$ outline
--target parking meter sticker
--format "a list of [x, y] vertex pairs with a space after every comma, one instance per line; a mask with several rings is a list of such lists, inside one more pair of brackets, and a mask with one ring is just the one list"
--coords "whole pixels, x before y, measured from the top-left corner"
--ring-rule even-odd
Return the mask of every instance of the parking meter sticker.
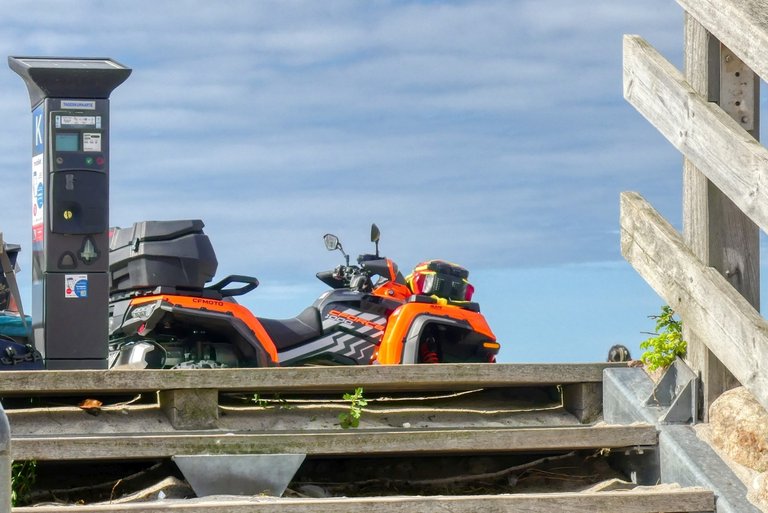
[[94, 110], [96, 107], [96, 101], [74, 100], [61, 100], [61, 105], [60, 103], [62, 109], [73, 109]]
[[88, 152], [101, 152], [101, 133], [83, 133], [83, 151]]
[[43, 224], [36, 224], [38, 225], [33, 225], [33, 242], [37, 243], [42, 242], [43, 242], [44, 238], [44, 229]]
[[43, 207], [43, 201], [44, 187], [42, 183], [38, 183], [36, 190], [36, 205], [39, 209]]
[[88, 278], [86, 274], [67, 274], [65, 277], [65, 298], [87, 298], [88, 294]]
[[[83, 126], [88, 127], [96, 127], [96, 116], [57, 116], [56, 119], [58, 124], [60, 120], [60, 125], [66, 128], [79, 127]], [[57, 126], [57, 128], [61, 126]]]
[[42, 224], [44, 219], [44, 196], [45, 192], [43, 180], [44, 174], [44, 167], [43, 154], [32, 157], [32, 163], [33, 179], [32, 190], [33, 226], [36, 225]]

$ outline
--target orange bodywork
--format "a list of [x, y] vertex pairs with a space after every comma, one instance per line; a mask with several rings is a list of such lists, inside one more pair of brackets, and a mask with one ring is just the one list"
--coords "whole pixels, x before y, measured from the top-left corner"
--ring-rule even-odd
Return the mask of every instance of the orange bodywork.
[[488, 337], [492, 342], [496, 339], [485, 319], [481, 314], [455, 306], [416, 302], [407, 303], [396, 309], [388, 319], [387, 329], [375, 356], [378, 364], [398, 364], [402, 363], [403, 350], [404, 342], [413, 323], [419, 315], [428, 315], [434, 317], [445, 317], [454, 320], [463, 320], [469, 323], [473, 330]]
[[271, 338], [259, 322], [247, 308], [239, 304], [225, 301], [197, 297], [168, 295], [156, 295], [134, 298], [131, 302], [132, 307], [156, 301], [163, 301], [177, 307], [193, 309], [199, 309], [204, 308], [211, 311], [230, 314], [243, 321], [254, 334], [274, 363], [278, 361], [277, 350]]
[[414, 293], [405, 285], [400, 284], [394, 281], [387, 281], [376, 287], [372, 292], [373, 295], [400, 301], [404, 301]]
[[372, 293], [373, 295], [404, 302], [409, 297], [413, 294], [412, 290], [405, 284], [397, 282], [398, 272], [396, 264], [390, 259], [386, 258], [388, 276], [384, 277], [383, 281], [376, 285]]

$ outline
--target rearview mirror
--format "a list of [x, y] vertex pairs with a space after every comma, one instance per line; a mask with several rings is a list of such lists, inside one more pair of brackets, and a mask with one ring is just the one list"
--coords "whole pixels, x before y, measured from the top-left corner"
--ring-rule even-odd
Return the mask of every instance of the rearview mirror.
[[325, 234], [323, 238], [326, 247], [328, 251], [333, 251], [340, 248], [339, 240], [338, 237], [332, 234]]
[[377, 243], [380, 239], [380, 231], [378, 227], [374, 222], [371, 227], [371, 242], [373, 242]]

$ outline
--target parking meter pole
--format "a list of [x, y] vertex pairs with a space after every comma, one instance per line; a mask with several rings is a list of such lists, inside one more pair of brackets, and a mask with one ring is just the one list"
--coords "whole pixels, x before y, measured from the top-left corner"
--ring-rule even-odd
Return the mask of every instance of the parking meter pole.
[[24, 79], [29, 93], [32, 112], [32, 213], [33, 223], [32, 308], [34, 345], [44, 356], [47, 369], [98, 369], [107, 367], [108, 313], [108, 237], [109, 215], [109, 96], [131, 73], [130, 69], [110, 59], [49, 58], [45, 57], [8, 57], [9, 67]]

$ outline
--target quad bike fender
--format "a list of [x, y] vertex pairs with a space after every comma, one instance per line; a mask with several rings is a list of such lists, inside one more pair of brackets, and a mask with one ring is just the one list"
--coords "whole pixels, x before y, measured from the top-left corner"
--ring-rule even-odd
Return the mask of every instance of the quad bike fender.
[[372, 295], [377, 296], [392, 300], [404, 301], [413, 294], [408, 287], [399, 283], [392, 281], [387, 281], [373, 289]]
[[277, 348], [271, 338], [256, 317], [245, 307], [236, 303], [205, 298], [169, 295], [147, 296], [135, 298], [131, 301], [131, 307], [136, 307], [158, 301], [164, 305], [168, 305], [174, 310], [185, 313], [204, 312], [213, 316], [222, 316], [233, 317], [233, 327], [237, 329], [243, 327], [248, 329], [256, 338], [272, 363], [278, 362]]
[[425, 326], [431, 323], [435, 323], [459, 327], [476, 332], [491, 341], [497, 340], [482, 314], [455, 306], [415, 302], [404, 304], [395, 310], [388, 320], [387, 327], [376, 355], [376, 364], [397, 364], [418, 363], [419, 339]]

